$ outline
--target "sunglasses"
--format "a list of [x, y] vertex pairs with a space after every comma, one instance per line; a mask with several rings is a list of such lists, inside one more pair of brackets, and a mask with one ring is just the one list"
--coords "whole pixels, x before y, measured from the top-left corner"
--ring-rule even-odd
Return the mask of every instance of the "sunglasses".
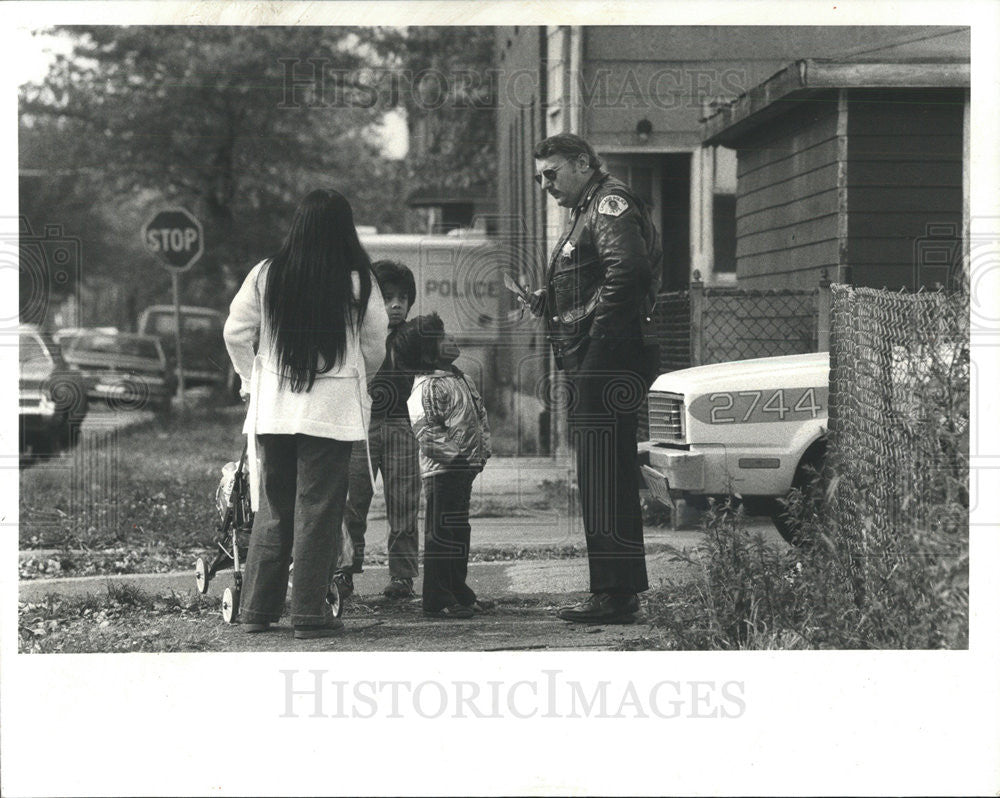
[[539, 173], [534, 174], [534, 181], [540, 186], [543, 184], [543, 180], [550, 182], [554, 181], [558, 171], [569, 163], [568, 161], [557, 167], [544, 169]]

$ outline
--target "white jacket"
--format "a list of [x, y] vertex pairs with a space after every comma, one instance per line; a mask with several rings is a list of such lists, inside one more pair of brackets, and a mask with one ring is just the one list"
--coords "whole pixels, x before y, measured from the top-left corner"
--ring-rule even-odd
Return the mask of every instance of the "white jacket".
[[[346, 441], [367, 439], [371, 401], [366, 388], [366, 376], [375, 373], [384, 359], [389, 320], [375, 278], [361, 331], [348, 331], [346, 352], [342, 365], [317, 376], [310, 391], [292, 392], [288, 383], [279, 388], [279, 374], [272, 336], [263, 314], [262, 301], [269, 261], [262, 261], [251, 270], [231, 304], [224, 330], [225, 342], [234, 366], [250, 396], [250, 404], [243, 431], [248, 434], [303, 434]], [[353, 280], [355, 298], [360, 297], [360, 281], [356, 273]], [[258, 339], [260, 344], [255, 358], [253, 345]]]

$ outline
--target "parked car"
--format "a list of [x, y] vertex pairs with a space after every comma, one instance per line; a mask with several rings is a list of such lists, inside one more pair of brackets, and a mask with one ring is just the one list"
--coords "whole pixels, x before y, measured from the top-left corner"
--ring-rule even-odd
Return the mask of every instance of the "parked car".
[[[185, 387], [208, 386], [238, 398], [239, 384], [226, 349], [223, 337], [224, 315], [215, 309], [196, 306], [181, 306], [181, 339], [183, 372]], [[146, 308], [138, 317], [138, 333], [158, 336], [166, 356], [171, 372], [176, 376], [176, 333], [175, 310], [174, 305], [155, 305]]]
[[176, 379], [169, 367], [159, 340], [156, 336], [127, 333], [112, 333], [85, 330], [72, 335], [64, 351], [64, 357], [70, 368], [78, 370], [85, 382], [88, 398], [106, 400], [114, 409], [136, 409], [147, 406], [159, 412], [168, 410], [177, 386]]
[[821, 465], [825, 455], [828, 414], [829, 353], [825, 352], [713, 364], [661, 374], [651, 387], [648, 403], [650, 440], [640, 444], [640, 468], [652, 496], [672, 506], [678, 497], [697, 504], [711, 496], [740, 495], [750, 512], [770, 515], [783, 538], [795, 543], [797, 531], [780, 501], [794, 487], [803, 488]]
[[118, 328], [111, 326], [104, 326], [102, 327], [68, 327], [58, 329], [52, 333], [53, 340], [58, 343], [61, 349], [65, 350], [73, 338], [86, 333], [98, 332], [112, 334], [119, 332]]
[[66, 447], [72, 443], [87, 412], [86, 386], [80, 375], [69, 368], [52, 336], [32, 326], [21, 326], [18, 331], [19, 353], [19, 451], [50, 452]]

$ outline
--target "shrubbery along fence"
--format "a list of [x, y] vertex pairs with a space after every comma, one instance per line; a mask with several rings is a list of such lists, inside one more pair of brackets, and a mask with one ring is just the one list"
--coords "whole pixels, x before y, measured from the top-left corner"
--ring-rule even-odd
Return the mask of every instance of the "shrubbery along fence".
[[846, 558], [857, 602], [871, 602], [870, 593], [902, 584], [900, 574], [912, 569], [940, 589], [925, 596], [924, 614], [945, 613], [944, 629], [967, 617], [970, 394], [969, 296], [965, 291], [901, 293], [834, 285], [832, 312], [830, 399], [830, 477], [836, 481], [823, 510], [823, 528]]

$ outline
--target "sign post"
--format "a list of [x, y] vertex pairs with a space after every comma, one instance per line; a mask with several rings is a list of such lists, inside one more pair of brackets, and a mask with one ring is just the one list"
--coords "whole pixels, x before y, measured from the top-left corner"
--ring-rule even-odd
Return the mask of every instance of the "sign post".
[[160, 210], [143, 226], [142, 235], [146, 248], [157, 257], [161, 265], [171, 271], [175, 318], [175, 335], [179, 401], [182, 409], [186, 401], [181, 341], [182, 325], [179, 276], [199, 260], [204, 250], [202, 227], [198, 219], [183, 207], [173, 207]]

